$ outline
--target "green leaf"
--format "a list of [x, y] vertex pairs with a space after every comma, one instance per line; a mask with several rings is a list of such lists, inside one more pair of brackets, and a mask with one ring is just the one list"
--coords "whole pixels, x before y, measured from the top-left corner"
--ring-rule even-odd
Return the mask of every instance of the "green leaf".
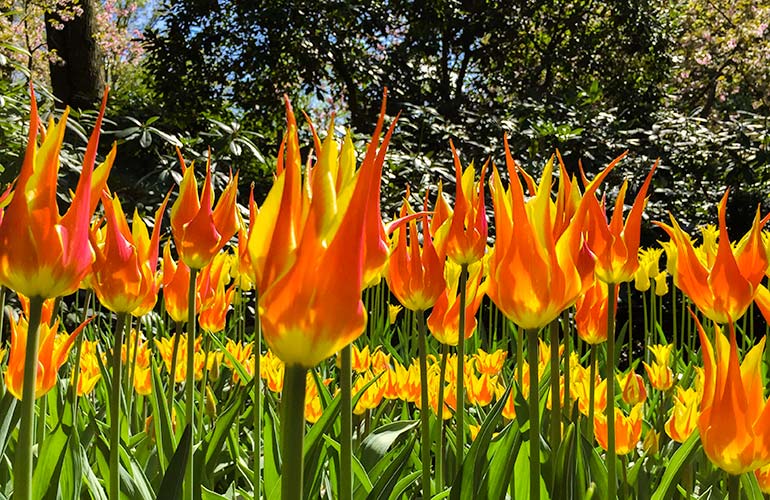
[[271, 405], [266, 405], [264, 424], [263, 451], [264, 455], [263, 460], [264, 490], [266, 498], [274, 498], [280, 494], [280, 450], [279, 435], [276, 429], [276, 417], [273, 409]]
[[[367, 498], [369, 500], [383, 500], [389, 498], [390, 493], [398, 482], [402, 472], [408, 462], [410, 455], [413, 450], [416, 439], [416, 434], [412, 434], [409, 440], [398, 453], [396, 457], [390, 462], [378, 479]], [[386, 457], [396, 452], [397, 449], [390, 453]]]
[[170, 412], [167, 403], [164, 389], [160, 377], [159, 371], [154, 357], [150, 357], [151, 361], [152, 377], [152, 394], [149, 398], [152, 408], [152, 417], [156, 440], [159, 460], [162, 469], [164, 470], [168, 467], [169, 457], [174, 453], [174, 436]]
[[157, 498], [161, 498], [171, 500], [177, 500], [181, 498], [182, 494], [186, 466], [190, 448], [192, 445], [192, 429], [188, 424], [184, 430], [183, 434], [176, 451], [172, 457], [159, 488]]
[[228, 433], [235, 423], [242, 411], [245, 398], [249, 392], [247, 386], [245, 390], [240, 391], [238, 395], [233, 402], [220, 416], [217, 420], [214, 428], [206, 441], [205, 456], [206, 471], [211, 474], [218, 463], [218, 455], [224, 444], [227, 438]]
[[498, 452], [492, 454], [490, 461], [490, 466], [486, 476], [486, 484], [487, 498], [492, 499], [504, 499], [511, 475], [515, 466], [516, 458], [519, 455], [522, 442], [521, 435], [516, 421], [512, 421], [501, 433], [501, 437], [496, 449]]
[[753, 472], [741, 474], [740, 480], [741, 488], [745, 497], [749, 500], [763, 500], [764, 496], [760, 488], [756, 477]]
[[384, 425], [372, 431], [361, 443], [360, 450], [361, 462], [367, 471], [372, 469], [376, 463], [384, 457], [392, 446], [396, 442], [402, 437], [418, 427], [420, 422], [419, 420], [398, 420]]
[[10, 435], [16, 426], [20, 417], [20, 410], [18, 412], [17, 399], [7, 390], [0, 402], [0, 457], [3, 455], [7, 446]]
[[485, 471], [489, 464], [486, 453], [495, 430], [500, 419], [511, 388], [509, 387], [496, 403], [482, 424], [478, 434], [465, 457], [452, 486], [452, 493], [449, 498], [460, 500], [477, 498], [484, 494], [480, 490], [481, 480]]
[[64, 426], [60, 424], [50, 435], [46, 437], [42, 444], [38, 461], [33, 473], [32, 497], [38, 499], [56, 498], [59, 481], [70, 436], [64, 429]]
[[230, 500], [229, 498], [223, 495], [217, 493], [206, 488], [207, 487], [201, 487], [201, 500]]
[[[356, 479], [360, 482], [366, 493], [371, 491], [373, 486], [369, 477], [365, 469], [355, 455], [351, 455], [351, 459], [352, 471]], [[325, 435], [324, 438], [327, 444], [335, 450], [338, 455], [341, 453], [340, 444], [332, 438]]]
[[673, 493], [673, 489], [683, 467], [692, 457], [699, 448], [700, 442], [698, 432], [693, 432], [689, 438], [680, 446], [671, 458], [659, 485], [652, 496], [652, 500], [664, 500], [670, 498]]
[[388, 498], [390, 500], [394, 500], [398, 499], [420, 478], [422, 472], [420, 469], [409, 474], [397, 482], [393, 489]]
[[581, 440], [583, 459], [588, 465], [591, 481], [597, 485], [593, 495], [598, 497], [599, 499], [606, 500], [606, 494], [608, 487], [607, 469], [604, 461], [591, 443], [582, 435]]

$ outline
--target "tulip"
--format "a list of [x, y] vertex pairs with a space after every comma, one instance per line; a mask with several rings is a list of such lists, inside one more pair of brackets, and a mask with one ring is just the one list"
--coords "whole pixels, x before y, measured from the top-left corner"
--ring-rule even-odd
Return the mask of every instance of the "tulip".
[[755, 470], [754, 473], [757, 479], [758, 484], [761, 491], [766, 494], [770, 494], [770, 465], [766, 465], [768, 466], [761, 467]]
[[654, 388], [662, 391], [666, 391], [672, 387], [674, 382], [673, 377], [673, 373], [669, 365], [670, 353], [674, 344], [668, 344], [666, 345], [654, 345], [649, 347], [656, 359], [652, 364], [643, 363], [651, 384]]
[[[625, 455], [634, 450], [641, 437], [642, 425], [642, 412], [643, 404], [639, 403], [632, 408], [627, 417], [620, 408], [615, 408], [615, 427], [616, 431], [615, 452], [616, 455]], [[608, 438], [608, 429], [606, 416], [598, 412], [595, 417], [595, 436], [599, 444], [604, 450], [608, 450], [609, 445]]]
[[716, 353], [699, 320], [693, 315], [703, 348], [704, 370], [704, 382], [698, 427], [702, 444], [709, 459], [718, 467], [735, 476], [752, 471], [770, 463], [770, 405], [766, 404], [761, 366], [765, 341], [764, 337], [747, 353], [741, 365], [738, 359], [738, 350], [734, 327], [729, 323], [730, 331], [729, 342], [716, 327]]
[[[396, 244], [391, 254], [386, 278], [390, 290], [404, 307], [413, 311], [425, 311], [433, 306], [446, 288], [444, 279], [443, 262], [439, 258], [428, 230], [428, 218], [424, 215], [422, 219], [423, 244], [421, 249], [415, 220], [412, 219], [396, 230], [394, 237]], [[413, 213], [408, 203], [409, 189], [407, 193], [399, 217], [404, 218], [409, 214]]]
[[[58, 371], [66, 361], [70, 350], [77, 336], [89, 321], [82, 324], [70, 335], [59, 335], [59, 318], [51, 322], [53, 311], [53, 300], [48, 300], [44, 305], [40, 327], [40, 342], [37, 353], [37, 373], [34, 397], [39, 398], [48, 393], [56, 385]], [[5, 385], [10, 393], [18, 399], [22, 401], [25, 366], [25, 355], [27, 347], [30, 306], [28, 299], [22, 297], [22, 302], [25, 312], [16, 319], [11, 318], [10, 322], [11, 332], [11, 341], [8, 362], [4, 377]]]
[[488, 354], [484, 349], [479, 349], [476, 354], [473, 355], [474, 361], [474, 365], [479, 373], [494, 376], [499, 374], [502, 370], [507, 354], [508, 353], [500, 349]]
[[576, 300], [575, 324], [578, 335], [582, 340], [592, 345], [597, 345], [606, 341], [608, 328], [607, 317], [608, 304], [613, 302], [615, 311], [617, 308], [617, 301], [618, 291], [616, 287], [614, 300], [608, 300], [608, 288], [607, 284], [595, 278], [592, 286]]
[[182, 323], [186, 321], [188, 317], [188, 290], [190, 278], [190, 268], [181, 259], [178, 263], [173, 260], [170, 249], [170, 244], [166, 244], [163, 253], [163, 261], [162, 282], [164, 298], [163, 304], [168, 315], [177, 323]]
[[665, 425], [665, 431], [673, 440], [682, 443], [686, 441], [695, 429], [697, 425], [699, 415], [698, 406], [699, 402], [698, 393], [693, 389], [683, 389], [677, 386], [677, 393], [674, 399], [674, 406], [671, 414]]
[[[458, 339], [460, 308], [460, 302], [458, 296], [461, 267], [451, 262], [446, 262], [444, 270], [444, 274], [447, 286], [435, 304], [427, 321], [428, 328], [433, 336], [442, 344], [457, 345]], [[470, 338], [477, 325], [475, 317], [487, 288], [487, 282], [483, 280], [483, 264], [479, 262], [469, 266], [469, 276], [466, 286], [466, 295], [467, 299], [465, 313], [466, 320], [464, 326], [464, 338]]]
[[760, 283], [765, 274], [768, 262], [763, 245], [760, 231], [763, 224], [757, 212], [750, 231], [735, 250], [731, 244], [726, 230], [726, 208], [729, 189], [720, 202], [718, 211], [719, 223], [719, 238], [715, 256], [710, 252], [698, 254], [694, 248], [689, 237], [671, 215], [672, 226], [658, 223], [668, 234], [675, 243], [677, 248], [676, 268], [673, 274], [675, 285], [682, 290], [709, 319], [722, 324], [734, 321], [741, 317], [762, 288], [765, 297], [768, 292]]
[[630, 370], [625, 377], [619, 380], [623, 401], [631, 406], [645, 402], [647, 397], [647, 394], [644, 383], [643, 378], [632, 370]]

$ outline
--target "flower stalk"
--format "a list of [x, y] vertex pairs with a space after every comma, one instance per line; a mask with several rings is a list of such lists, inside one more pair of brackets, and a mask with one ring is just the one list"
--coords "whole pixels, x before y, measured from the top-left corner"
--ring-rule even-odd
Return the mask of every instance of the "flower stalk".
[[282, 498], [291, 499], [303, 499], [303, 459], [305, 391], [307, 368], [297, 364], [292, 364], [285, 367], [284, 385], [281, 402], [282, 406], [281, 430], [282, 438], [282, 467], [281, 484]]

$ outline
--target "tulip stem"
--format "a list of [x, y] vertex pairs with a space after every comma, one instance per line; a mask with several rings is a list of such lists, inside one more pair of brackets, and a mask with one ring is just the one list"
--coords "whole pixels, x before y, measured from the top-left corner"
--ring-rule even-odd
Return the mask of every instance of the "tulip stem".
[[[428, 391], [427, 362], [427, 350], [426, 333], [425, 314], [423, 310], [416, 311], [418, 322], [419, 362], [420, 366], [421, 392], [421, 408], [420, 415], [422, 435], [421, 440], [422, 482], [422, 491], [424, 499], [431, 499], [431, 449], [430, 426], [430, 409]], [[441, 407], [436, 411], [441, 412]]]
[[[78, 390], [79, 380], [81, 368], [82, 348], [85, 331], [77, 336], [75, 347], [75, 361], [72, 372], [72, 381], [71, 386], [72, 396], [74, 429], [77, 429], [79, 403]], [[81, 323], [85, 321], [88, 313], [88, 309], [91, 298], [94, 293], [92, 289], [88, 289], [86, 293], [82, 311]], [[2, 329], [0, 326], [0, 332]]]
[[597, 360], [597, 346], [594, 344], [590, 344], [590, 358], [589, 387], [588, 427], [588, 436], [587, 436], [592, 444], [594, 441], [594, 425], [595, 403]]
[[182, 322], [175, 322], [175, 333], [173, 342], [168, 390], [168, 395], [167, 393], [169, 411], [172, 411], [176, 380], [176, 370], [178, 359], [178, 353], [180, 341], [182, 333]]
[[608, 499], [616, 499], [617, 484], [615, 438], [615, 376], [614, 372], [615, 354], [615, 304], [616, 296], [615, 292], [617, 284], [613, 283], [608, 283], [607, 332], [607, 341], [606, 348], [607, 352], [606, 361], [606, 387], [607, 391], [606, 404], [606, 413], [608, 433], [607, 467], [608, 475]]
[[736, 475], [728, 474], [728, 500], [740, 500], [740, 475]]
[[523, 341], [524, 343], [523, 334], [523, 329], [516, 327], [516, 368], [517, 374], [516, 376], [520, 389], [523, 388], [523, 370], [524, 358]]
[[116, 328], [114, 332], [114, 340], [112, 353], [113, 357], [113, 370], [111, 384], [110, 417], [110, 500], [120, 500], [119, 454], [121, 429], [120, 410], [122, 355], [123, 335], [126, 325], [127, 313], [118, 313]]
[[559, 447], [561, 436], [561, 412], [560, 389], [559, 343], [558, 334], [558, 322], [555, 320], [550, 323], [549, 328], [551, 348], [551, 358], [550, 362], [551, 366], [551, 425], [550, 433], [551, 437], [551, 450], [555, 453]]
[[338, 492], [338, 496], [340, 500], [352, 500], [352, 494], [352, 383], [352, 359], [351, 346], [347, 345], [341, 349], [340, 386], [341, 400], [340, 459], [340, 468]]
[[300, 365], [287, 365], [285, 369], [284, 384], [281, 403], [282, 407], [281, 429], [282, 443], [281, 489], [282, 493], [281, 498], [288, 499], [303, 499], [303, 458], [305, 391], [307, 369]]
[[[190, 272], [188, 295], [188, 317], [187, 356], [187, 368], [185, 389], [186, 423], [190, 428], [193, 444], [195, 439], [194, 410], [194, 350], [196, 334], [196, 283], [199, 270], [191, 267]], [[193, 490], [193, 476], [194, 472], [193, 459], [194, 446], [192, 444], [189, 448], [185, 473], [185, 499], [192, 500], [194, 495]]]
[[536, 500], [540, 499], [540, 444], [539, 403], [538, 376], [538, 329], [528, 329], [526, 333], [528, 340], [529, 382], [529, 410], [530, 428], [529, 432], [530, 460], [530, 494], [529, 498]]
[[571, 411], [570, 396], [570, 366], [571, 348], [569, 314], [568, 310], [565, 309], [562, 314], [562, 326], [564, 341], [564, 361], [565, 365], [564, 370], [564, 392], [563, 407], [568, 419]]
[[[32, 496], [32, 461], [33, 457], [32, 453], [37, 370], [33, 369], [24, 369], [23, 388], [21, 407], [21, 420], [14, 467], [14, 500], [30, 500]], [[25, 354], [25, 368], [38, 366], [39, 329], [44, 299], [40, 297], [30, 297], [30, 312], [28, 324], [28, 335]]]
[[448, 344], [442, 344], [442, 353], [439, 374], [439, 380], [437, 402], [437, 409], [440, 435], [439, 450], [436, 459], [436, 475], [437, 489], [443, 490], [444, 486], [444, 462], [445, 446], [446, 442], [444, 428], [445, 385], [447, 361], [449, 353], [449, 348]]
[[254, 374], [255, 380], [252, 394], [254, 409], [253, 424], [254, 440], [254, 465], [253, 472], [254, 494], [254, 499], [259, 500], [261, 497], [261, 440], [262, 428], [261, 419], [262, 415], [261, 392], [261, 323], [259, 315], [259, 294], [257, 290], [255, 294], [255, 330], [253, 342], [254, 362]]
[[465, 444], [464, 421], [464, 402], [465, 398], [464, 389], [465, 328], [466, 316], [466, 302], [467, 292], [466, 287], [468, 276], [468, 264], [462, 264], [459, 279], [459, 323], [458, 330], [456, 386], [456, 422], [457, 426], [456, 433], [456, 467], [459, 469], [463, 462]]

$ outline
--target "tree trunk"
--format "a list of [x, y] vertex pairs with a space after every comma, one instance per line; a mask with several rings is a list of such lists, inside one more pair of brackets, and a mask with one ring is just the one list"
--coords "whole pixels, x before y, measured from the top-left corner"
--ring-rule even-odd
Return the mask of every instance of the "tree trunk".
[[47, 14], [45, 19], [46, 39], [49, 51], [55, 51], [61, 60], [50, 63], [51, 84], [57, 107], [69, 106], [82, 109], [94, 107], [101, 99], [105, 86], [105, 82], [102, 53], [94, 37], [96, 33], [95, 0], [81, 0], [82, 14], [65, 22], [55, 13]]

